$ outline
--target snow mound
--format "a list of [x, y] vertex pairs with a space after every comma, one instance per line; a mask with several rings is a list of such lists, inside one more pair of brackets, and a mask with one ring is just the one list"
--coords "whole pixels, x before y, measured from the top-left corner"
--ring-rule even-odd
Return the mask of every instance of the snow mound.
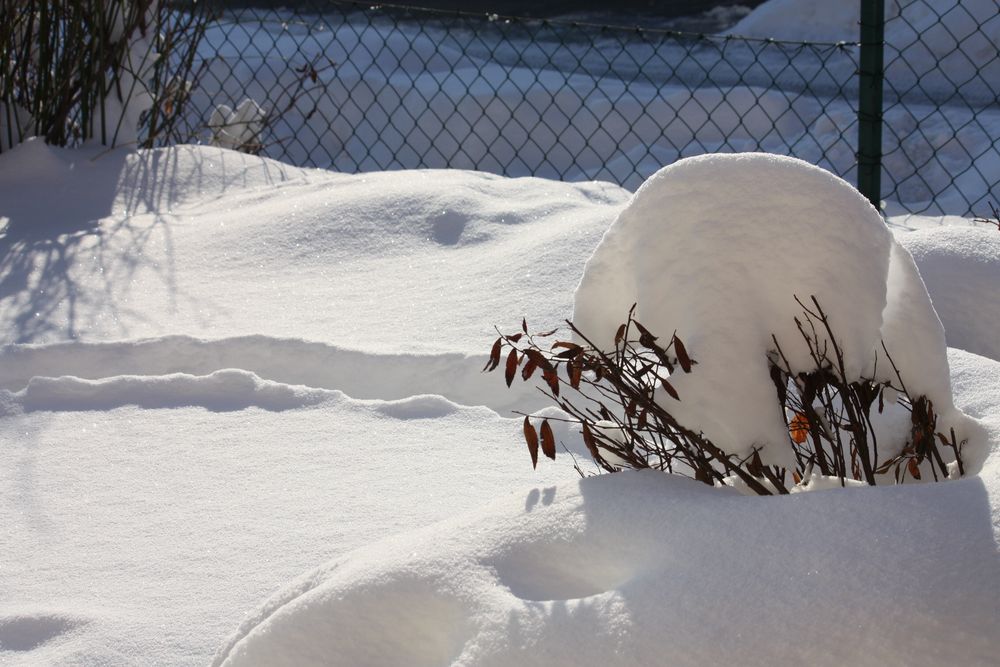
[[944, 226], [898, 234], [897, 239], [910, 253], [918, 266], [936, 310], [943, 322], [949, 346], [961, 348], [977, 354], [1000, 360], [1000, 235], [996, 229], [974, 227]]
[[[991, 54], [984, 39], [1000, 30], [1000, 25], [994, 0], [899, 0], [886, 3], [886, 42], [900, 48], [919, 39], [925, 45], [918, 57], [922, 61], [940, 61], [946, 59], [958, 44], [979, 63], [987, 62]], [[860, 2], [831, 2], [819, 0], [769, 0], [756, 8], [726, 33], [750, 37], [797, 41], [814, 41], [829, 42], [857, 40], [859, 35]], [[911, 61], [910, 66], [918, 69], [918, 64]]]
[[[676, 374], [670, 378], [681, 400], [662, 398], [681, 423], [700, 431], [732, 454], [743, 454], [760, 445], [765, 462], [788, 465], [787, 433], [769, 374], [766, 355], [775, 338], [794, 370], [809, 370], [814, 366], [794, 319], [803, 315], [796, 298], [808, 304], [814, 296], [827, 315], [844, 357], [848, 377], [870, 373], [883, 338], [911, 391], [930, 396], [939, 410], [959, 424], [963, 416], [953, 411], [943, 333], [911, 257], [897, 245], [878, 213], [853, 187], [837, 177], [797, 159], [764, 154], [702, 156], [681, 161], [659, 171], [645, 183], [606, 234], [588, 262], [576, 295], [574, 322], [595, 344], [610, 349], [615, 331], [635, 302], [637, 319], [657, 335], [668, 339], [675, 330], [699, 364], [692, 374]], [[883, 359], [880, 374], [891, 380], [890, 369]]]
[[347, 175], [284, 166], [269, 160], [212, 147], [186, 146], [134, 153], [114, 152], [98, 155], [51, 148], [33, 140], [0, 155], [0, 249], [0, 342], [49, 343], [68, 340], [100, 341], [184, 335], [218, 339], [254, 335], [324, 342], [366, 351], [479, 353], [497, 323], [517, 321], [526, 314], [532, 324], [559, 323], [571, 307], [570, 295], [591, 248], [630, 194], [608, 183], [573, 184], [459, 171], [420, 171]]
[[817, 2], [813, 0], [767, 0], [726, 32], [730, 34], [758, 38], [771, 38], [781, 40], [830, 42], [857, 40], [860, 15], [857, 2]]
[[762, 499], [721, 492], [689, 480], [645, 471], [593, 477], [511, 496], [465, 516], [367, 547], [295, 580], [248, 619], [217, 655], [214, 666], [269, 665], [516, 665], [893, 664], [989, 664], [1000, 649], [996, 629], [1000, 571], [993, 519], [999, 516], [997, 479], [971, 478], [948, 484], [856, 489]]

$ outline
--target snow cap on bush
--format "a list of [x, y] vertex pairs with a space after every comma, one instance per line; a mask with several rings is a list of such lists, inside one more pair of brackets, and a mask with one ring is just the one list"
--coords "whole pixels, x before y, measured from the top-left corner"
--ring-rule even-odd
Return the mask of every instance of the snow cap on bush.
[[[675, 330], [698, 365], [693, 373], [670, 377], [680, 399], [661, 397], [677, 420], [735, 455], [748, 454], [758, 446], [763, 464], [791, 467], [794, 458], [769, 371], [767, 354], [777, 342], [794, 372], [812, 370], [815, 365], [795, 320], [802, 319], [803, 304], [815, 297], [826, 313], [843, 355], [847, 378], [889, 376], [891, 368], [882, 350], [883, 313], [906, 313], [906, 326], [922, 329], [915, 345], [903, 339], [897, 322], [889, 322], [899, 357], [908, 365], [900, 368], [904, 382], [914, 381], [945, 412], [953, 411], [942, 330], [909, 254], [897, 245], [876, 209], [847, 182], [802, 160], [770, 154], [745, 153], [691, 157], [662, 169], [645, 182], [606, 233], [587, 265], [576, 294], [573, 323], [600, 347], [611, 348], [616, 331], [632, 302], [637, 304], [636, 316], [653, 334], [669, 337]], [[897, 260], [891, 294], [887, 289], [891, 257]]]

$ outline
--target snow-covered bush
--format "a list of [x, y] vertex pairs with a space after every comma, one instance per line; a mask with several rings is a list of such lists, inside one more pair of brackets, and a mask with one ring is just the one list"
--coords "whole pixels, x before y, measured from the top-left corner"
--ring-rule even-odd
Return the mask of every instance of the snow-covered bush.
[[[877, 211], [847, 182], [800, 160], [765, 154], [707, 155], [678, 162], [650, 177], [612, 225], [589, 260], [577, 292], [572, 328], [575, 337], [544, 350], [545, 336], [503, 335], [495, 342], [487, 369], [497, 368], [505, 354], [508, 384], [518, 372], [527, 380], [539, 369], [552, 398], [583, 428], [584, 442], [603, 469], [656, 467], [714, 484], [735, 484], [763, 494], [820, 486], [822, 478], [868, 483], [957, 477], [967, 469], [963, 448], [976, 426], [953, 405], [943, 330], [910, 255], [894, 241]], [[540, 444], [545, 454], [555, 456], [550, 426], [543, 424]], [[529, 419], [524, 430], [533, 453], [539, 438]], [[570, 400], [560, 393], [561, 384], [579, 392]]]
[[242, 102], [232, 109], [227, 105], [221, 104], [216, 107], [209, 121], [209, 128], [212, 133], [212, 145], [254, 154], [259, 153], [262, 147], [260, 135], [266, 124], [267, 114], [256, 102], [249, 98], [244, 98]]
[[149, 144], [174, 139], [175, 125], [187, 101], [196, 47], [203, 33], [209, 15], [197, 2], [182, 13], [154, 0], [25, 0], [3, 3], [4, 19], [0, 26], [0, 150], [11, 147], [30, 136], [43, 136], [48, 143], [63, 146], [93, 139], [107, 146]]

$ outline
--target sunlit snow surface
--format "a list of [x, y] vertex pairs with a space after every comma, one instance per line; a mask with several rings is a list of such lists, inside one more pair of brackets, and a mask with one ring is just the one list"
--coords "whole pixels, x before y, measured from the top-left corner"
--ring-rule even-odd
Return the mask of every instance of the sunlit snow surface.
[[[308, 664], [310, 656], [342, 656], [343, 664], [649, 663], [669, 657], [678, 664], [714, 662], [740, 654], [743, 662], [841, 662], [876, 656], [869, 662], [985, 662], [998, 648], [989, 631], [997, 625], [996, 465], [989, 461], [980, 476], [945, 485], [809, 494], [781, 501], [745, 498], [658, 476], [628, 475], [578, 481], [568, 454], [532, 472], [511, 408], [534, 410], [545, 404], [536, 392], [479, 372], [495, 330], [556, 324], [569, 314], [585, 262], [630, 195], [605, 183], [568, 184], [458, 172], [413, 172], [348, 176], [292, 168], [220, 149], [186, 147], [136, 154], [57, 150], [32, 141], [0, 157], [0, 316], [7, 345], [0, 354], [0, 555], [0, 663], [35, 665], [205, 665], [216, 655], [253, 664]], [[954, 349], [949, 354], [956, 402], [998, 438], [1000, 363]], [[964, 252], [954, 237], [950, 273], [927, 273], [931, 297], [997, 261]], [[965, 322], [963, 344], [982, 353], [992, 340], [962, 303], [975, 303], [997, 318], [993, 301], [953, 299], [954, 321]], [[579, 452], [578, 435], [557, 428], [558, 438]], [[932, 240], [944, 231], [897, 232]]]
[[[340, 664], [499, 665], [522, 664], [784, 664], [985, 664], [1000, 648], [995, 632], [1000, 568], [994, 534], [996, 467], [991, 461], [983, 474], [952, 483], [799, 495], [782, 499], [747, 498], [657, 473], [630, 473], [553, 486], [503, 501], [426, 531], [374, 545], [304, 576], [269, 601], [217, 657], [219, 665], [319, 664], [333, 654]], [[941, 423], [970, 439], [967, 456], [978, 467], [987, 441], [995, 441], [1000, 409], [987, 415], [992, 435], [953, 408], [943, 331], [910, 256], [898, 245], [874, 209], [850, 185], [808, 164], [779, 156], [750, 154], [696, 157], [665, 168], [642, 187], [605, 235], [586, 267], [575, 300], [574, 321], [600, 345], [609, 345], [630, 304], [638, 301], [637, 317], [658, 335], [677, 331], [699, 364], [691, 374], [672, 377], [682, 400], [665, 399], [678, 419], [734, 451], [764, 442], [766, 460], [780, 462], [787, 436], [774, 407], [773, 388], [764, 363], [772, 332], [796, 369], [810, 367], [792, 318], [802, 313], [793, 296], [816, 295], [832, 322], [850, 375], [869, 372], [873, 352], [884, 338], [909, 385], [929, 394], [942, 412]], [[960, 386], [995, 387], [997, 363], [980, 357], [976, 369], [990, 380], [960, 378]], [[956, 352], [962, 376], [971, 356]]]

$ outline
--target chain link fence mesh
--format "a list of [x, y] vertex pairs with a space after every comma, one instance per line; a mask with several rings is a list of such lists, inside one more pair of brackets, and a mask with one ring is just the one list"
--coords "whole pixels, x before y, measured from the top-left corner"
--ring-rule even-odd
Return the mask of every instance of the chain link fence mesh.
[[[331, 0], [299, 4], [293, 9], [251, 8], [224, 11], [205, 33], [186, 131], [187, 139], [237, 147], [294, 164], [350, 172], [412, 168], [456, 168], [567, 180], [603, 179], [634, 189], [658, 168], [682, 157], [703, 153], [758, 150], [797, 156], [856, 182], [858, 144], [858, 42], [795, 42], [449, 12]], [[912, 212], [967, 214], [983, 210], [1000, 183], [1000, 107], [996, 93], [1000, 88], [1000, 10], [995, 3], [945, 0], [898, 0], [887, 3], [882, 197]]]

